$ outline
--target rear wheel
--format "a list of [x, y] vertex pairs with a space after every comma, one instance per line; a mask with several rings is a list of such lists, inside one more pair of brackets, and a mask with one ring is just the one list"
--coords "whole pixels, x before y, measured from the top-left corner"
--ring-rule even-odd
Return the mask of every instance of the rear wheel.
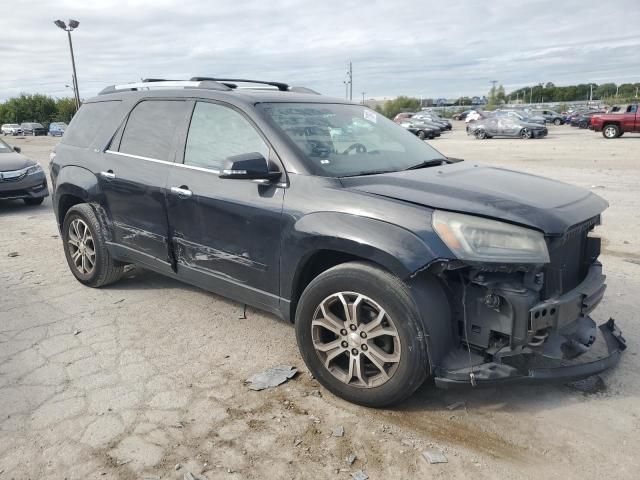
[[420, 130], [417, 135], [419, 139], [424, 140], [426, 137], [427, 136], [425, 132], [421, 130]]
[[533, 136], [533, 134], [531, 130], [527, 128], [523, 128], [520, 133], [520, 137], [523, 139], [531, 139]]
[[92, 208], [87, 204], [80, 204], [71, 208], [65, 216], [62, 230], [65, 253], [69, 267], [74, 275], [81, 283], [93, 287], [101, 287], [119, 280], [124, 270], [124, 264], [113, 260], [106, 246], [102, 228]]
[[617, 125], [613, 124], [609, 124], [604, 127], [602, 133], [605, 138], [610, 139], [616, 138], [620, 136], [621, 132], [620, 128]]
[[300, 352], [309, 370], [320, 383], [334, 394], [352, 402], [373, 407], [380, 407], [396, 403], [410, 396], [427, 378], [428, 362], [422, 329], [415, 305], [407, 287], [399, 278], [370, 264], [358, 262], [350, 262], [332, 268], [315, 278], [302, 294], [296, 313], [296, 334]]
[[36, 206], [42, 204], [44, 200], [44, 197], [39, 197], [41, 198], [27, 198], [23, 199], [24, 203], [29, 206]]

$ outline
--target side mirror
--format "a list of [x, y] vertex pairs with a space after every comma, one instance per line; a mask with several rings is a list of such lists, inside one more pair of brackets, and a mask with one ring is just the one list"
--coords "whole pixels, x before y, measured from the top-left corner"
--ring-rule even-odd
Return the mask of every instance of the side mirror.
[[254, 180], [275, 180], [281, 176], [281, 172], [270, 170], [268, 161], [263, 155], [257, 152], [250, 153], [233, 156], [226, 158], [223, 164], [223, 167], [219, 175], [220, 178]]
[[21, 153], [21, 148], [17, 146], [14, 146], [13, 149], [16, 153]]

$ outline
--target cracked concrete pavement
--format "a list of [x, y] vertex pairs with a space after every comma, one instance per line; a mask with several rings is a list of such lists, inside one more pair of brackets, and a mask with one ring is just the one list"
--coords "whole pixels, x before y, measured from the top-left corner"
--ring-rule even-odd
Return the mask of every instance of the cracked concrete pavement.
[[[548, 138], [540, 140], [489, 140], [481, 142], [465, 136], [459, 121], [453, 133], [431, 143], [447, 155], [538, 173], [594, 189], [612, 203], [605, 216], [603, 256], [609, 288], [595, 316], [599, 322], [615, 317], [630, 345], [619, 367], [603, 376], [607, 390], [589, 396], [562, 386], [503, 388], [467, 391], [439, 391], [426, 383], [414, 397], [396, 408], [376, 411], [352, 405], [332, 396], [311, 379], [297, 351], [293, 327], [250, 307], [247, 319], [239, 319], [243, 306], [217, 296], [135, 267], [119, 283], [99, 290], [80, 286], [68, 270], [48, 198], [41, 207], [26, 207], [20, 202], [0, 202], [0, 478], [181, 478], [187, 470], [205, 478], [351, 478], [349, 474], [362, 469], [372, 478], [636, 478], [640, 463], [636, 450], [640, 442], [640, 373], [637, 351], [640, 272], [639, 226], [640, 222], [640, 137], [627, 136], [611, 142], [591, 132], [552, 126]], [[291, 364], [301, 370], [297, 377], [273, 390], [250, 392], [242, 382], [253, 373], [278, 364]], [[46, 167], [54, 138], [7, 139]], [[419, 454], [426, 448], [443, 450], [449, 459], [448, 464], [430, 465]], [[333, 428], [344, 426], [344, 437], [331, 437]], [[445, 406], [464, 400], [465, 407], [449, 411]], [[351, 466], [345, 459], [353, 452], [358, 457]]]

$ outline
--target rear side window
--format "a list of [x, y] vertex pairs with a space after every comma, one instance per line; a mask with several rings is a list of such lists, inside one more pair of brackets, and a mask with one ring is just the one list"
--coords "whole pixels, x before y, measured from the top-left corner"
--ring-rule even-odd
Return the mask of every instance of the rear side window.
[[160, 100], [147, 100], [136, 105], [129, 116], [121, 139], [119, 151], [127, 154], [168, 161], [172, 160], [173, 142], [176, 131], [184, 125], [188, 118], [189, 104], [184, 101]]
[[[67, 144], [85, 148], [90, 146], [94, 141], [100, 132], [105, 129], [106, 120], [113, 117], [115, 112], [122, 102], [119, 101], [106, 101], [102, 102], [88, 103], [83, 104], [79, 111], [75, 114], [65, 133], [62, 142]], [[110, 131], [107, 135], [111, 135], [114, 131]]]
[[188, 165], [217, 170], [221, 169], [223, 161], [228, 157], [243, 154], [257, 152], [268, 158], [269, 147], [249, 121], [236, 111], [230, 108], [215, 104], [203, 102], [198, 102], [194, 110], [190, 126], [185, 150], [184, 163]]

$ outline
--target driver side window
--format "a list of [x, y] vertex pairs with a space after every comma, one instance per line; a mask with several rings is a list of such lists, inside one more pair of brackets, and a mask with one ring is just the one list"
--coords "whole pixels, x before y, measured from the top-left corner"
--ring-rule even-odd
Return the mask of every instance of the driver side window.
[[269, 155], [269, 147], [255, 129], [244, 116], [231, 108], [216, 104], [204, 102], [198, 102], [195, 107], [190, 125], [185, 149], [184, 164], [214, 170], [220, 170], [225, 159], [231, 156], [256, 152], [262, 154], [266, 160]]

